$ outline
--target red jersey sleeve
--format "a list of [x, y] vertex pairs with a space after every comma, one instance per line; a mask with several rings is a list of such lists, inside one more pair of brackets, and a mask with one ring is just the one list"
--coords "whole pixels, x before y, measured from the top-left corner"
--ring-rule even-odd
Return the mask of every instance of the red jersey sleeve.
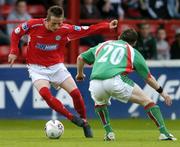
[[88, 36], [89, 35], [100, 33], [101, 31], [110, 29], [109, 27], [109, 23], [107, 22], [102, 22], [94, 25], [86, 26], [80, 26], [72, 25], [70, 26], [70, 30], [68, 34], [68, 40], [73, 40]]
[[18, 55], [19, 51], [19, 48], [18, 47], [19, 41], [23, 35], [28, 34], [28, 32], [30, 29], [33, 22], [33, 20], [29, 20], [29, 21], [23, 23], [17, 26], [13, 31], [11, 35], [11, 43], [10, 47], [11, 51], [10, 49], [10, 54], [13, 54]]

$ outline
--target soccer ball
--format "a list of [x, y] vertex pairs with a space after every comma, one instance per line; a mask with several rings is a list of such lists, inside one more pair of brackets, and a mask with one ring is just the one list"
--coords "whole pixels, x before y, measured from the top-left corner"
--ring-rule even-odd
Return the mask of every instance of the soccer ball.
[[56, 120], [50, 120], [46, 123], [45, 128], [46, 136], [51, 139], [59, 139], [62, 135], [64, 132], [64, 126], [60, 121]]

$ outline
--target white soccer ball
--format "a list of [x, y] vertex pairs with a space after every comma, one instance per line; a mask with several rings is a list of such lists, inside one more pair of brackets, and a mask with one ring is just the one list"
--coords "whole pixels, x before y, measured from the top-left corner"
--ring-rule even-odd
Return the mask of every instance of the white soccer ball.
[[62, 135], [64, 132], [64, 126], [60, 121], [56, 120], [50, 120], [46, 123], [45, 128], [46, 136], [51, 139], [59, 139]]

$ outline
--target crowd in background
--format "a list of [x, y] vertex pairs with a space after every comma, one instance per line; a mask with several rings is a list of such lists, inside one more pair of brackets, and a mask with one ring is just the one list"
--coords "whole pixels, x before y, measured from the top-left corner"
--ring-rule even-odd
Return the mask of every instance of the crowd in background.
[[180, 18], [180, 11], [179, 0], [82, 0], [81, 18], [85, 19], [89, 17], [98, 18], [102, 17], [103, 18], [117, 18], [122, 19], [126, 18], [135, 19], [163, 19]]
[[[80, 17], [83, 19], [97, 19], [101, 18], [105, 19], [114, 18], [119, 18], [120, 20], [127, 19], [180, 19], [180, 0], [82, 0], [81, 13]], [[135, 48], [139, 50], [146, 59], [156, 59], [161, 60], [176, 59], [180, 59], [180, 25], [176, 32], [174, 41], [170, 44], [166, 39], [166, 30], [161, 25], [157, 30], [155, 36], [151, 34], [151, 26], [148, 24], [139, 24], [138, 26], [139, 34], [139, 38], [136, 44]], [[85, 43], [92, 46], [98, 42], [102, 42], [102, 37], [96, 36], [81, 39], [83, 44]]]
[[[80, 19], [119, 19], [121, 20], [126, 19], [175, 19], [180, 19], [180, 0], [81, 0]], [[137, 25], [139, 37], [137, 42], [135, 48], [139, 50], [146, 59], [155, 59], [161, 60], [176, 59], [180, 59], [180, 26], [176, 29], [173, 41], [171, 42], [167, 41], [167, 30], [163, 26], [159, 26], [156, 31], [155, 35], [151, 33], [151, 26], [147, 23], [143, 23]], [[65, 10], [65, 17], [69, 11], [66, 11], [67, 5], [67, 0], [35, 0], [37, 1], [31, 0], [0, 0], [0, 10], [2, 5], [13, 5], [14, 9], [5, 17], [0, 13], [0, 20], [9, 20], [7, 21], [16, 20], [28, 20], [33, 17], [35, 17], [28, 13], [27, 9], [27, 5], [40, 4], [44, 6], [46, 11], [51, 5], [57, 5], [62, 6]], [[0, 25], [0, 45], [10, 45], [10, 35], [12, 31], [18, 24], [9, 24], [7, 25]], [[81, 45], [93, 46], [105, 40], [103, 36], [99, 35], [95, 35], [97, 36], [93, 36], [81, 39]], [[19, 43], [20, 49], [27, 41], [27, 35], [21, 39], [20, 45]]]
[[[101, 18], [117, 18], [124, 19], [122, 18], [141, 19], [147, 18], [158, 19], [163, 19], [180, 18], [180, 1], [178, 0], [81, 0], [82, 12], [81, 10], [81, 17], [85, 19], [88, 17]], [[67, 0], [24, 0], [29, 4], [42, 4], [47, 10], [50, 6], [54, 5], [58, 5], [63, 6], [67, 5]], [[16, 0], [0, 0], [0, 5], [8, 4], [12, 4], [11, 5], [16, 3]], [[83, 12], [87, 12], [88, 13], [83, 13]]]

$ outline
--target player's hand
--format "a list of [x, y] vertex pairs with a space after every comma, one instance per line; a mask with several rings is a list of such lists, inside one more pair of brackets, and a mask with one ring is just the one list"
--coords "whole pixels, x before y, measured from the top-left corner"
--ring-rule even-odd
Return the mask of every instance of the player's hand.
[[79, 81], [83, 81], [85, 77], [86, 77], [84, 73], [80, 74], [77, 74], [76, 76], [76, 80]]
[[8, 59], [9, 64], [10, 62], [10, 67], [12, 67], [12, 65], [13, 65], [15, 60], [17, 59], [17, 55], [13, 54], [9, 54]]
[[172, 100], [170, 96], [166, 93], [165, 94], [164, 92], [160, 95], [164, 98], [166, 105], [170, 106], [172, 104]]
[[116, 20], [112, 20], [109, 24], [109, 28], [111, 29], [113, 29], [117, 28], [118, 24], [118, 20], [114, 19]]

